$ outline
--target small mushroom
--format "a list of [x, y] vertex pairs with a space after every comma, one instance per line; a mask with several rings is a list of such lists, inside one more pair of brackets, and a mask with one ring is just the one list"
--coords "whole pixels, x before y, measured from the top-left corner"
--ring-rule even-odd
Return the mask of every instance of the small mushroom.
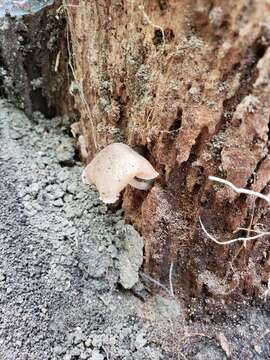
[[99, 192], [101, 200], [105, 203], [113, 203], [117, 201], [120, 195], [120, 192], [129, 184], [134, 187], [141, 190], [146, 190], [150, 188], [149, 180], [152, 180], [159, 175], [152, 166], [149, 161], [140, 155], [127, 145], [122, 143], [114, 143], [109, 145], [99, 152], [91, 162], [87, 165], [82, 174], [82, 181], [86, 184], [94, 184], [97, 188]]

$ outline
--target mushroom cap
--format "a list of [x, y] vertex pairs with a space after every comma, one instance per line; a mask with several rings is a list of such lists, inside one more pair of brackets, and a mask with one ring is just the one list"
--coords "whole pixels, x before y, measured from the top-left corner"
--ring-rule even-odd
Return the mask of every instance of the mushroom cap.
[[122, 143], [114, 143], [109, 145], [99, 152], [83, 171], [82, 178], [83, 182], [89, 184], [95, 184], [100, 194], [100, 199], [107, 203], [114, 203], [119, 197], [120, 193], [135, 177], [146, 180], [150, 180], [155, 178], [159, 175], [152, 166], [150, 162], [127, 145]]

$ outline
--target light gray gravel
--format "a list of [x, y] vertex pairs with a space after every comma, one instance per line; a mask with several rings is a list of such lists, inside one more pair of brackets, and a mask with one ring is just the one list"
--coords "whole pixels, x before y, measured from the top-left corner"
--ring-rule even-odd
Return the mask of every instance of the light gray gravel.
[[[121, 278], [125, 280], [125, 271], [132, 269], [127, 286], [131, 287], [138, 279], [138, 270], [142, 260], [142, 240], [134, 229], [124, 223], [120, 211], [113, 213], [98, 200], [98, 194], [92, 189], [81, 183], [82, 166], [74, 157], [74, 142], [68, 134], [69, 120], [59, 118], [47, 120], [38, 113], [35, 117], [35, 124], [31, 123], [25, 115], [4, 101], [0, 101], [0, 167], [1, 171], [0, 198], [0, 360], [43, 360], [56, 359], [69, 360], [90, 359], [94, 360], [113, 359], [152, 359], [165, 358], [155, 344], [150, 345], [141, 336], [141, 331], [147, 334], [149, 326], [142, 316], [142, 302], [129, 292], [118, 290], [119, 268], [121, 269]], [[125, 268], [125, 259], [133, 254], [135, 263], [129, 257]], [[130, 236], [132, 249], [128, 245]], [[139, 247], [136, 252], [136, 243]]]

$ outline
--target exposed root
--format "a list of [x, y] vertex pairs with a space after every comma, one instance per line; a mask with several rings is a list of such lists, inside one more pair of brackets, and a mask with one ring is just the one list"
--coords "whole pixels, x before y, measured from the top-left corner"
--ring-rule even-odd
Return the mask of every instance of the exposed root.
[[170, 289], [169, 289], [164, 285], [157, 280], [154, 279], [150, 276], [142, 272], [140, 273], [142, 277], [158, 286], [164, 290], [169, 296], [173, 298], [175, 297], [174, 292], [172, 280], [173, 265], [173, 261], [170, 266], [169, 277], [169, 279]]
[[140, 273], [142, 277], [158, 286], [164, 290], [168, 295], [171, 295], [170, 291], [166, 286], [162, 284], [158, 281], [154, 279], [148, 275], [142, 272]]
[[[252, 223], [254, 215], [254, 208], [251, 221], [248, 228], [239, 228], [236, 230], [240, 230], [247, 231], [248, 236], [246, 237], [240, 237], [226, 241], [223, 242], [218, 240], [207, 231], [200, 217], [199, 220], [202, 229], [209, 239], [210, 239], [216, 243], [222, 245], [228, 245], [239, 241], [243, 241], [244, 242], [244, 246], [246, 246], [246, 242], [251, 240], [255, 240], [265, 236], [270, 236], [270, 232], [266, 232], [258, 230], [252, 229], [251, 228]], [[209, 180], [215, 181], [226, 185], [233, 189], [236, 192], [240, 194], [244, 194], [251, 195], [264, 200], [270, 205], [270, 199], [269, 197], [258, 192], [242, 188], [239, 188], [227, 180], [212, 176], [209, 176]], [[250, 236], [248, 235], [253, 232], [257, 235]]]
[[209, 180], [215, 181], [227, 185], [233, 189], [236, 193], [243, 194], [251, 195], [262, 199], [265, 200], [270, 206], [270, 199], [269, 197], [258, 192], [257, 192], [243, 188], [239, 188], [237, 187], [229, 181], [213, 176], [209, 176]]
[[[265, 236], [270, 236], [270, 232], [258, 232], [257, 235], [252, 236], [248, 237], [239, 237], [231, 240], [225, 241], [223, 242], [218, 240], [207, 231], [204, 226], [201, 220], [201, 218], [199, 218], [200, 226], [201, 224], [202, 229], [207, 236], [209, 238], [216, 243], [222, 245], [227, 245], [240, 241], [246, 242], [250, 240], [254, 240]], [[250, 231], [252, 230], [246, 229], [242, 229], [246, 231]]]
[[146, 13], [144, 9], [143, 5], [142, 5], [139, 7], [143, 14], [145, 18], [145, 19], [149, 24], [150, 25], [156, 29], [160, 30], [162, 35], [163, 44], [165, 44], [165, 36], [164, 29], [160, 26], [156, 24], [155, 24], [151, 21], [149, 17]]
[[54, 70], [56, 72], [58, 72], [59, 65], [60, 61], [61, 51], [58, 51], [56, 58]]
[[169, 279], [170, 289], [170, 293], [173, 298], [175, 296], [174, 293], [173, 285], [172, 280], [173, 268], [174, 264], [175, 263], [171, 262], [169, 274]]

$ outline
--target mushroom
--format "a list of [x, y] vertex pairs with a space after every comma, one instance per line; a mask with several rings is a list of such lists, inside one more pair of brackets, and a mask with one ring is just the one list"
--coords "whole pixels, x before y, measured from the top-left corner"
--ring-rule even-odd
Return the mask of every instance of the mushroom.
[[99, 192], [101, 200], [105, 203], [113, 203], [117, 201], [120, 195], [120, 192], [129, 184], [134, 187], [141, 190], [145, 190], [149, 189], [150, 185], [148, 181], [154, 179], [159, 175], [152, 166], [150, 162], [127, 145], [123, 143], [114, 143], [109, 145], [99, 152], [91, 162], [87, 165], [82, 174], [82, 181], [86, 184], [94, 184], [97, 188]]

